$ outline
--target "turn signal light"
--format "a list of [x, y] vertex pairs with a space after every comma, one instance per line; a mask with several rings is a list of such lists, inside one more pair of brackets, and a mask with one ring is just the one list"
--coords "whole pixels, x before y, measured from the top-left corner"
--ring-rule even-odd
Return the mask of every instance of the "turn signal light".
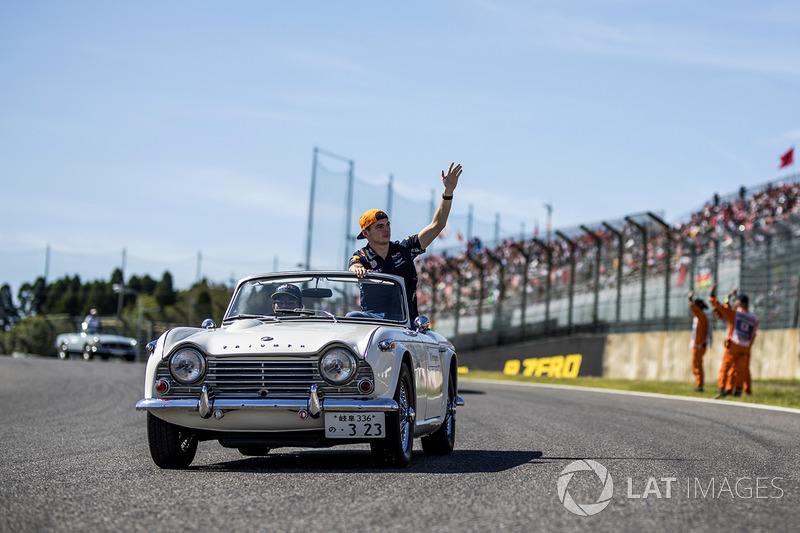
[[362, 393], [367, 394], [373, 391], [374, 385], [371, 380], [365, 378], [358, 382], [358, 390]]
[[160, 379], [156, 381], [155, 385], [155, 389], [159, 394], [163, 394], [167, 393], [170, 389], [170, 386], [168, 382], [164, 380]]

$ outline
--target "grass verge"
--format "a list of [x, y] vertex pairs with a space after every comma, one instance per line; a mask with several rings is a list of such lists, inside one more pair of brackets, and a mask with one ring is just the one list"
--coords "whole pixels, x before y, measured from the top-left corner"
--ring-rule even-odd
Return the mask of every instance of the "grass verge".
[[[614, 379], [591, 377], [565, 378], [531, 377], [519, 375], [510, 376], [498, 371], [469, 371], [460, 374], [460, 378], [467, 378], [565, 385], [653, 393], [709, 399], [716, 393], [716, 384], [707, 385], [702, 393], [693, 392], [694, 384], [690, 382], [680, 382]], [[800, 380], [753, 380], [753, 392], [752, 396], [726, 397], [720, 401], [737, 402], [768, 405], [800, 409]]]

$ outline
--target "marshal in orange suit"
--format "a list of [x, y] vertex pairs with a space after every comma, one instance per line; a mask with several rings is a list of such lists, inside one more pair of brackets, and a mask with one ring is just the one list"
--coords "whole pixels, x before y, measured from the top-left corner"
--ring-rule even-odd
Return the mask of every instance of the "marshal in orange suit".
[[709, 326], [709, 321], [705, 311], [708, 307], [701, 298], [693, 299], [695, 293], [691, 290], [688, 294], [689, 304], [693, 317], [691, 344], [692, 354], [692, 368], [695, 380], [695, 392], [703, 392], [704, 380], [703, 357], [707, 349], [711, 347], [712, 341], [711, 330]]
[[[758, 326], [758, 317], [749, 311], [749, 298], [744, 294], [737, 294], [736, 287], [729, 293], [725, 304], [721, 304], [716, 297], [716, 283], [709, 292], [709, 299], [715, 310], [715, 316], [729, 323], [725, 340], [723, 358], [718, 381], [718, 391], [713, 398], [718, 399], [728, 394], [740, 395], [748, 377], [750, 353]], [[734, 306], [727, 305], [728, 300], [733, 300]]]

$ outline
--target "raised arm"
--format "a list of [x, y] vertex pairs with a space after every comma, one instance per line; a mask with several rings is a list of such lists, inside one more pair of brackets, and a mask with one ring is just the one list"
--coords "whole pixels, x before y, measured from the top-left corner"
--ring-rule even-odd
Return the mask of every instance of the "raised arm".
[[420, 244], [423, 249], [428, 247], [446, 226], [452, 204], [452, 197], [462, 171], [461, 164], [456, 165], [453, 161], [448, 170], [446, 175], [444, 171], [441, 172], [442, 182], [444, 186], [444, 190], [441, 201], [430, 223], [418, 233]]

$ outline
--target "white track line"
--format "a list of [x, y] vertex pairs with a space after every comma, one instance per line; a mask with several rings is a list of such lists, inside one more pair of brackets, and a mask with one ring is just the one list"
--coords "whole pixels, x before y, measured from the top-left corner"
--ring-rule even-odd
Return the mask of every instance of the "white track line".
[[735, 402], [702, 398], [697, 398], [657, 393], [651, 393], [610, 389], [564, 385], [498, 380], [477, 379], [465, 377], [459, 377], [459, 383], [463, 380], [480, 383], [551, 388], [557, 388], [578, 391], [587, 391], [603, 393], [676, 400], [742, 407], [800, 414], [800, 409], [789, 408], [785, 407], [760, 404], [755, 404]]

